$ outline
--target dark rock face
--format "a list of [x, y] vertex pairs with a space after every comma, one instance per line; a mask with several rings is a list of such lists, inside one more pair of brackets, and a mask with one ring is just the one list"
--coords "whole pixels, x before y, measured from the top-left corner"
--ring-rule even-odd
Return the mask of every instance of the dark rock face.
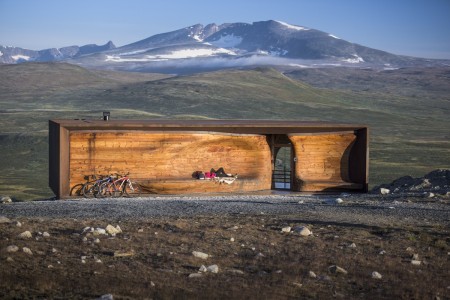
[[380, 189], [388, 189], [390, 193], [422, 193], [431, 192], [441, 194], [447, 194], [450, 190], [450, 169], [439, 169], [431, 172], [422, 177], [418, 178], [414, 178], [410, 176], [406, 176], [399, 178], [388, 184], [383, 184], [372, 189], [372, 193], [380, 193]]

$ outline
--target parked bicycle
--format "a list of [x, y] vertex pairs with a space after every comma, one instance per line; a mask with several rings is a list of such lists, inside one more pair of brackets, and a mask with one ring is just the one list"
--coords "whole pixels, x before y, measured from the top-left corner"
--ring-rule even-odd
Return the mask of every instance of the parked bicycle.
[[99, 197], [100, 195], [100, 186], [104, 183], [105, 183], [113, 181], [113, 180], [112, 176], [106, 176], [100, 175], [98, 180], [96, 176], [97, 175], [91, 175], [91, 176], [93, 180], [85, 183], [82, 189], [82, 193], [84, 197], [88, 198]]
[[128, 197], [138, 197], [142, 194], [142, 189], [139, 183], [133, 181], [128, 177], [129, 173], [124, 176], [120, 176], [122, 175], [117, 174], [117, 179], [109, 181], [103, 182], [100, 186], [99, 192], [98, 193], [99, 197], [119, 197], [123, 196]]

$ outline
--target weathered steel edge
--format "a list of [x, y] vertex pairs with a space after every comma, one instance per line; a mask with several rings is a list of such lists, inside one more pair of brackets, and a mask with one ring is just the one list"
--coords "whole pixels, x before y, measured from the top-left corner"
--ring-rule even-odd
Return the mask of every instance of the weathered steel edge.
[[185, 130], [189, 131], [202, 129], [204, 131], [215, 130], [237, 132], [243, 130], [261, 134], [277, 132], [282, 133], [291, 133], [309, 131], [332, 131], [353, 130], [366, 129], [368, 125], [359, 124], [324, 122], [301, 121], [291, 120], [236, 120], [232, 119], [200, 120], [172, 120], [166, 119], [136, 120], [111, 120], [107, 121], [99, 120], [80, 120], [56, 119], [51, 121], [69, 130], [97, 129], [108, 130]]

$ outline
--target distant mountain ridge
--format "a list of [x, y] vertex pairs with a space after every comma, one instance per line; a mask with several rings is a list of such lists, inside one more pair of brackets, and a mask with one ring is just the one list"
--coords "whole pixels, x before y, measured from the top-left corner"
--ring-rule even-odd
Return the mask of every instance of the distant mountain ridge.
[[5, 63], [12, 64], [30, 61], [47, 62], [59, 61], [84, 55], [110, 50], [117, 47], [110, 41], [103, 45], [90, 44], [82, 46], [71, 46], [59, 48], [53, 48], [41, 50], [30, 50], [17, 47], [5, 46], [0, 46], [0, 63]]
[[346, 41], [329, 33], [306, 27], [288, 24], [281, 21], [270, 20], [251, 23], [226, 23], [221, 25], [213, 24], [204, 25], [198, 24], [170, 32], [157, 34], [136, 42], [117, 48], [111, 41], [102, 46], [93, 45], [64, 47], [59, 49], [50, 49], [39, 51], [34, 51], [18, 48], [1, 47], [0, 63], [17, 63], [27, 61], [65, 61], [88, 67], [127, 71], [174, 73], [190, 73], [228, 68], [247, 67], [266, 65], [284, 68], [351, 66], [387, 69], [409, 66], [442, 64], [443, 60], [434, 60], [397, 55]]

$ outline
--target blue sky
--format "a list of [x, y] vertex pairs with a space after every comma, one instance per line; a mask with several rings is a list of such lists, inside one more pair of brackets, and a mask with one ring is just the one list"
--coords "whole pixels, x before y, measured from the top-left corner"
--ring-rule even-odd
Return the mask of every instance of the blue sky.
[[269, 0], [228, 0], [224, 1], [208, 0], [169, 0], [165, 1], [139, 0], [78, 0], [74, 1], [56, 0], [0, 0], [0, 45], [14, 46], [36, 50], [74, 45], [94, 44], [103, 44], [110, 40], [119, 46], [140, 40], [155, 34], [175, 30], [195, 24], [242, 22], [248, 23], [272, 19], [325, 31], [346, 40], [366, 46], [394, 53], [422, 57], [450, 59], [450, 0]]

